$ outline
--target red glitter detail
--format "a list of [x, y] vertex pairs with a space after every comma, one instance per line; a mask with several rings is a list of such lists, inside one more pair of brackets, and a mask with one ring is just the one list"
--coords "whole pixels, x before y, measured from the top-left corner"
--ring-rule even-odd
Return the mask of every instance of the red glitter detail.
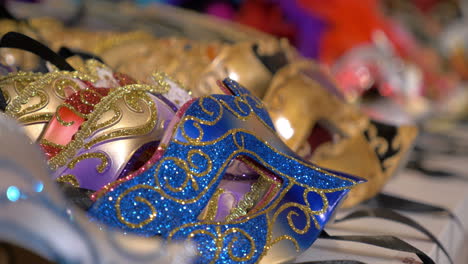
[[137, 82], [137, 81], [128, 75], [123, 73], [121, 73], [117, 72], [113, 74], [114, 78], [118, 81], [119, 85], [123, 86], [127, 85], [136, 84]]
[[[87, 114], [91, 113], [94, 109], [94, 105], [100, 102], [102, 97], [107, 95], [110, 89], [104, 88], [96, 88], [92, 87], [88, 90], [81, 90], [69, 96], [65, 101], [65, 103], [69, 104], [73, 107], [79, 112], [83, 114]], [[81, 98], [83, 99], [90, 104], [83, 103]]]
[[46, 156], [47, 160], [49, 160], [57, 155], [61, 150], [60, 148], [48, 145], [43, 144], [39, 144], [41, 148], [44, 152], [45, 156]]

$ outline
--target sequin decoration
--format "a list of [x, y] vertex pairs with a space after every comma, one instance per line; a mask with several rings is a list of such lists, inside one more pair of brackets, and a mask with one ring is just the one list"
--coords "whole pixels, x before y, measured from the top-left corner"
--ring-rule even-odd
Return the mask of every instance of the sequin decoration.
[[[191, 103], [183, 113], [177, 113], [181, 118], [174, 128], [166, 131], [172, 135], [160, 159], [156, 160], [153, 165], [142, 173], [119, 183], [107, 187], [90, 210], [89, 215], [98, 221], [125, 231], [148, 236], [159, 235], [169, 240], [193, 239], [197, 244], [199, 256], [198, 263], [257, 263], [262, 259], [290, 260], [309, 247], [317, 237], [339, 202], [352, 186], [362, 181], [354, 177], [324, 170], [297, 157], [276, 135], [267, 112], [257, 98], [233, 81], [225, 79], [224, 83], [235, 95], [215, 95], [198, 98]], [[282, 181], [276, 196], [258, 210], [250, 211], [240, 217], [226, 221], [199, 220], [199, 216], [215, 194], [228, 164], [238, 156], [245, 156]]]

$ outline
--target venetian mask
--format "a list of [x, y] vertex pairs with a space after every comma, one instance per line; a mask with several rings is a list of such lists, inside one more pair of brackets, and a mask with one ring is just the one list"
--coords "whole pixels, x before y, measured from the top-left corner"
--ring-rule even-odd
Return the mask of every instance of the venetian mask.
[[279, 135], [290, 148], [304, 158], [323, 167], [344, 172], [365, 178], [369, 181], [353, 189], [344, 203], [343, 207], [350, 207], [374, 196], [379, 192], [399, 165], [403, 163], [405, 156], [416, 134], [416, 128], [412, 126], [403, 126], [397, 127], [370, 120], [353, 105], [346, 103], [344, 97], [331, 77], [326, 74], [321, 68], [310, 61], [302, 60], [288, 65], [277, 72], [264, 99]]
[[[53, 176], [57, 181], [69, 183], [74, 186], [96, 191], [107, 184], [125, 176], [137, 169], [147, 161], [149, 153], [153, 153], [161, 140], [163, 134], [178, 107], [160, 93], [168, 94], [168, 89], [173, 90], [178, 89], [173, 82], [172, 87], [166, 82], [167, 86], [155, 86], [135, 84], [124, 85], [111, 91], [92, 106], [93, 110], [82, 119], [75, 106], [68, 114], [67, 122], [74, 122], [79, 124], [79, 130], [58, 124], [53, 118], [48, 124], [39, 142], [56, 142], [60, 147], [54, 155], [47, 155], [50, 157], [49, 164], [54, 171]], [[63, 105], [67, 105], [67, 101], [76, 95], [71, 95]], [[179, 95], [178, 100], [184, 100], [183, 96]], [[60, 107], [55, 116], [60, 115]]]
[[94, 263], [139, 263], [143, 264], [156, 263], [189, 263], [192, 252], [189, 244], [168, 244], [157, 238], [146, 238], [126, 235], [100, 227], [89, 221], [85, 213], [68, 202], [55, 183], [51, 181], [46, 163], [38, 147], [32, 144], [19, 126], [3, 114], [0, 114], [0, 140], [1, 144], [0, 153], [0, 174], [2, 178], [0, 185], [1, 198], [0, 203], [1, 212], [0, 217], [0, 240], [3, 244], [8, 243], [10, 247], [17, 246], [36, 254], [16, 255], [16, 261], [31, 263]]
[[[20, 72], [10, 74], [4, 77], [0, 81], [0, 88], [6, 98], [7, 106], [5, 112], [18, 120], [24, 125], [28, 134], [33, 141], [37, 140], [43, 131], [45, 126], [56, 112], [58, 106], [64, 102], [69, 94], [83, 90], [78, 97], [91, 101], [97, 100], [111, 88], [119, 85], [119, 77], [106, 66], [95, 61], [88, 61], [85, 68], [80, 71], [61, 71], [54, 69], [48, 73]], [[66, 105], [61, 106], [60, 112], [70, 112], [70, 105], [74, 101], [69, 100]], [[60, 119], [60, 115], [54, 119], [61, 124], [68, 124], [66, 120]], [[85, 108], [82, 117], [89, 112]], [[74, 128], [80, 125], [77, 122]]]
[[278, 41], [259, 42], [241, 42], [233, 44], [222, 44], [218, 42], [211, 42], [207, 43], [180, 38], [156, 39], [139, 39], [136, 35], [134, 39], [122, 37], [120, 42], [118, 37], [113, 46], [102, 48], [98, 47], [95, 52], [102, 57], [109, 65], [114, 66], [117, 70], [128, 73], [132, 76], [140, 80], [146, 79], [151, 73], [142, 69], [158, 69], [169, 74], [186, 86], [196, 97], [220, 92], [215, 81], [228, 77], [237, 81], [250, 89], [255, 96], [263, 97], [274, 73], [277, 69], [287, 63], [289, 57], [294, 56], [292, 49], [286, 43]]
[[362, 180], [334, 171], [322, 169], [300, 158], [276, 136], [273, 125], [261, 101], [234, 81], [225, 80], [221, 86], [229, 95], [210, 95], [191, 100], [179, 109], [167, 127], [156, 151], [147, 163], [136, 172], [106, 186], [92, 197], [96, 200], [88, 212], [92, 218], [110, 226], [119, 228], [127, 232], [150, 236], [161, 236], [170, 241], [191, 239], [198, 245], [199, 263], [277, 263], [291, 260], [311, 245], [350, 188]]

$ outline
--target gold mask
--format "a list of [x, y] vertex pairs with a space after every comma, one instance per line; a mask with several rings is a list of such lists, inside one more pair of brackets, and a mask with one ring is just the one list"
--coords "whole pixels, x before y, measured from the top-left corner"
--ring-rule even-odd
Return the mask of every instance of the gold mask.
[[[412, 126], [395, 127], [381, 124], [371, 121], [352, 105], [345, 103], [333, 81], [316, 65], [310, 61], [303, 60], [290, 64], [277, 72], [264, 99], [278, 132], [287, 145], [303, 157], [320, 166], [366, 178], [368, 182], [356, 187], [350, 193], [342, 206], [350, 207], [376, 195], [394, 172], [409, 149], [418, 129]], [[388, 135], [388, 129], [393, 132]]]

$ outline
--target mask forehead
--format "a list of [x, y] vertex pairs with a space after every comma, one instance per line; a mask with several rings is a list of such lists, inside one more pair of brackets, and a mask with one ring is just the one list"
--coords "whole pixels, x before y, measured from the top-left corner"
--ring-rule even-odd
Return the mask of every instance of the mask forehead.
[[[194, 239], [198, 243], [203, 262], [212, 261], [226, 262], [255, 263], [266, 253], [265, 249], [277, 244], [282, 240], [292, 240], [292, 247], [283, 245], [280, 255], [285, 258], [304, 250], [313, 242], [338, 202], [351, 186], [360, 181], [359, 179], [323, 170], [298, 158], [275, 134], [267, 113], [260, 101], [255, 99], [243, 88], [228, 80], [224, 83], [235, 95], [216, 95], [199, 98], [190, 105], [173, 131], [173, 136], [161, 158], [147, 171], [129, 180], [113, 186], [111, 191], [101, 196], [90, 211], [91, 216], [110, 225], [129, 231], [151, 236], [161, 235], [169, 239]], [[282, 183], [277, 196], [261, 209], [245, 217], [226, 222], [200, 221], [198, 217], [216, 191], [227, 165], [238, 155], [246, 156], [281, 178]], [[292, 214], [298, 216], [296, 220], [290, 220]]]

